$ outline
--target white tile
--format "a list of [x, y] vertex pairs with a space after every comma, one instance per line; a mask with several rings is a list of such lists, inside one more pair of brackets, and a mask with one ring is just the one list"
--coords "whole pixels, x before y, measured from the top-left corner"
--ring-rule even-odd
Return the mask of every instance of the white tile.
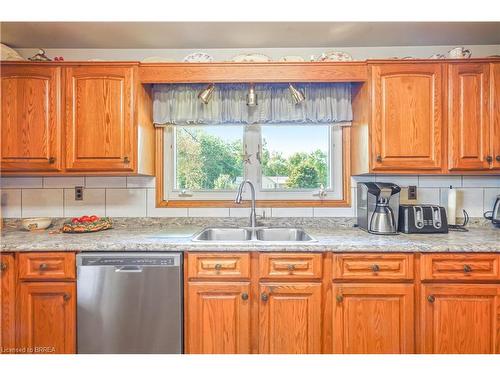
[[500, 187], [500, 176], [463, 176], [463, 187]]
[[146, 189], [106, 189], [106, 216], [115, 217], [145, 217], [147, 213], [146, 208], [147, 202], [146, 195]]
[[378, 175], [374, 178], [376, 182], [384, 182], [393, 183], [400, 186], [401, 187], [406, 187], [412, 185], [418, 186], [418, 176], [393, 175]]
[[189, 207], [188, 212], [189, 217], [229, 217], [229, 208], [190, 208]]
[[[483, 213], [483, 203], [484, 189], [478, 188], [462, 188], [457, 190], [457, 216], [462, 218], [462, 208], [466, 210], [470, 217], [482, 217]], [[447, 204], [448, 190], [450, 189], [444, 188], [440, 188], [441, 201], [441, 205], [447, 208]]]
[[484, 212], [492, 210], [497, 197], [498, 196], [500, 195], [500, 188], [485, 188], [484, 191], [484, 197], [483, 210]]
[[63, 217], [63, 189], [22, 189], [22, 217]]
[[2, 189], [0, 193], [1, 197], [1, 212], [3, 218], [21, 218], [21, 189]]
[[400, 204], [427, 204], [440, 205], [440, 188], [417, 188], [417, 200], [408, 200], [408, 188], [402, 188], [400, 195]]
[[127, 184], [126, 177], [85, 177], [85, 187], [90, 188], [125, 188]]
[[43, 177], [43, 188], [73, 188], [76, 186], [85, 186], [85, 181], [84, 177]]
[[[230, 208], [229, 211], [229, 215], [232, 217], [250, 217], [250, 215], [251, 209], [246, 207], [242, 208]], [[256, 213], [258, 216], [265, 217], [271, 217], [271, 208], [258, 208], [260, 207], [256, 208]]]
[[358, 182], [374, 182], [375, 180], [375, 176], [373, 175], [358, 175], [356, 176], [352, 176], [351, 179], [351, 184], [352, 186], [356, 186]]
[[275, 217], [312, 217], [313, 215], [313, 209], [311, 206], [310, 208], [306, 207], [305, 208], [299, 207], [301, 208], [272, 208], [272, 216]]
[[85, 188], [83, 192], [83, 200], [77, 202], [74, 198], [74, 189], [64, 189], [64, 217], [77, 217], [85, 215], [92, 216], [90, 215], [105, 216], [105, 189], [89, 189]]
[[3, 188], [42, 188], [42, 181], [43, 181], [42, 177], [0, 177], [0, 187]]
[[134, 176], [130, 177], [126, 177], [126, 183], [128, 188], [155, 188], [155, 177], [149, 176]]
[[155, 189], [147, 189], [147, 217], [188, 217], [188, 208], [157, 208], [155, 198]]
[[313, 210], [314, 217], [354, 217], [356, 216], [356, 212], [354, 207], [314, 207]]
[[456, 188], [462, 187], [462, 176], [433, 176], [427, 175], [429, 176], [419, 176], [418, 186], [423, 188], [430, 187], [448, 187], [452, 186]]

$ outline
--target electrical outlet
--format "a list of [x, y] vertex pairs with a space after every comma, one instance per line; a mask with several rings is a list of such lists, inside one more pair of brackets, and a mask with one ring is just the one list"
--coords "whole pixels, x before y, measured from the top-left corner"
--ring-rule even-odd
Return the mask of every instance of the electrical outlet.
[[81, 186], [76, 186], [75, 189], [75, 199], [76, 201], [80, 201], [83, 200], [83, 189], [85, 189]]
[[408, 186], [408, 200], [417, 200], [417, 186], [411, 185], [413, 186]]

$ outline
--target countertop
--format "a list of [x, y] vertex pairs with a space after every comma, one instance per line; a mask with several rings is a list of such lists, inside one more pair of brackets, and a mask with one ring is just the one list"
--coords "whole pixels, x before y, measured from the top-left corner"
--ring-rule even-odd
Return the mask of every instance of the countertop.
[[[298, 224], [317, 240], [316, 242], [296, 243], [276, 243], [252, 241], [248, 242], [234, 242], [214, 243], [192, 242], [191, 236], [206, 226], [224, 226], [219, 222], [213, 222], [209, 225], [205, 222], [193, 221], [182, 223], [169, 221], [159, 222], [139, 220], [132, 225], [130, 222], [117, 224], [114, 229], [95, 233], [75, 234], [54, 233], [54, 228], [40, 232], [30, 232], [19, 230], [16, 224], [2, 230], [0, 252], [35, 251], [260, 251], [321, 252], [325, 251], [344, 252], [500, 252], [500, 229], [489, 225], [471, 226], [468, 232], [451, 232], [447, 234], [402, 234], [391, 236], [373, 235], [352, 227], [352, 222], [342, 225], [333, 224], [325, 220], [320, 227], [318, 223], [302, 222]], [[232, 220], [232, 226], [240, 224]], [[298, 225], [293, 221], [290, 225]]]

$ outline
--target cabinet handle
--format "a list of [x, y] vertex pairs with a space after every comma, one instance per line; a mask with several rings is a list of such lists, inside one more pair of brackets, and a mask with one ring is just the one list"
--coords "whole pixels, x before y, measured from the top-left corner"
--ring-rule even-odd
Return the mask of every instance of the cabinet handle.
[[64, 293], [63, 298], [64, 301], [69, 301], [71, 299], [71, 295], [67, 293]]
[[41, 263], [39, 266], [39, 270], [42, 271], [47, 270], [48, 268], [48, 264], [44, 263]]
[[293, 264], [289, 264], [287, 267], [288, 271], [293, 272], [295, 269], [295, 265]]
[[50, 157], [48, 160], [49, 164], [54, 164], [56, 160], [56, 158], [54, 157]]
[[220, 264], [215, 264], [215, 267], [214, 267], [216, 271], [220, 271], [222, 269], [222, 265]]
[[381, 155], [377, 155], [376, 157], [376, 161], [380, 163], [381, 161], [382, 163], [382, 159]]
[[244, 301], [248, 300], [249, 296], [248, 293], [242, 293], [241, 297], [243, 301], [244, 299]]
[[380, 268], [378, 264], [373, 264], [371, 268], [374, 273], [375, 271], [375, 273], [380, 271]]
[[486, 157], [486, 160], [488, 163], [492, 163], [493, 159], [493, 157], [489, 155]]
[[433, 303], [435, 302], [435, 297], [433, 295], [429, 295], [427, 298], [428, 302]]
[[2, 263], [4, 262], [0, 263], [0, 270], [2, 271], [6, 271], [8, 267], [7, 264], [8, 263]]
[[127, 156], [125, 156], [123, 160], [124, 163], [126, 164], [130, 163], [129, 157]]
[[337, 295], [336, 297], [336, 301], [339, 303], [342, 303], [344, 299], [345, 298], [341, 295]]
[[466, 264], [467, 265], [464, 265], [463, 269], [465, 273], [469, 273], [473, 271], [472, 270], [471, 266]]
[[267, 293], [263, 292], [262, 294], [261, 292], [261, 299], [263, 302], [267, 302], [269, 297]]
[[500, 162], [500, 155], [497, 155], [496, 157], [496, 161]]

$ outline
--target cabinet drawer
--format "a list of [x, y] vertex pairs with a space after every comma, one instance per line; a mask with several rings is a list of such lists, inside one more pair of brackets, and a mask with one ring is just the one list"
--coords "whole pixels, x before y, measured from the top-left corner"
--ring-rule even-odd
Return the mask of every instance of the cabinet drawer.
[[61, 253], [22, 253], [18, 254], [19, 280], [70, 280], [75, 279], [75, 253]]
[[322, 275], [322, 255], [318, 254], [296, 253], [292, 254], [274, 253], [265, 253], [260, 254], [259, 263], [259, 274], [260, 278], [280, 279], [319, 279]]
[[340, 255], [334, 254], [333, 261], [333, 279], [338, 280], [410, 280], [414, 278], [413, 261], [413, 255], [409, 254], [344, 254]]
[[246, 279], [250, 277], [250, 258], [248, 253], [188, 253], [188, 278], [209, 278], [213, 279], [234, 278]]
[[422, 280], [474, 280], [500, 280], [500, 273], [499, 266], [500, 256], [493, 254], [428, 254], [422, 256], [421, 265], [421, 270]]

